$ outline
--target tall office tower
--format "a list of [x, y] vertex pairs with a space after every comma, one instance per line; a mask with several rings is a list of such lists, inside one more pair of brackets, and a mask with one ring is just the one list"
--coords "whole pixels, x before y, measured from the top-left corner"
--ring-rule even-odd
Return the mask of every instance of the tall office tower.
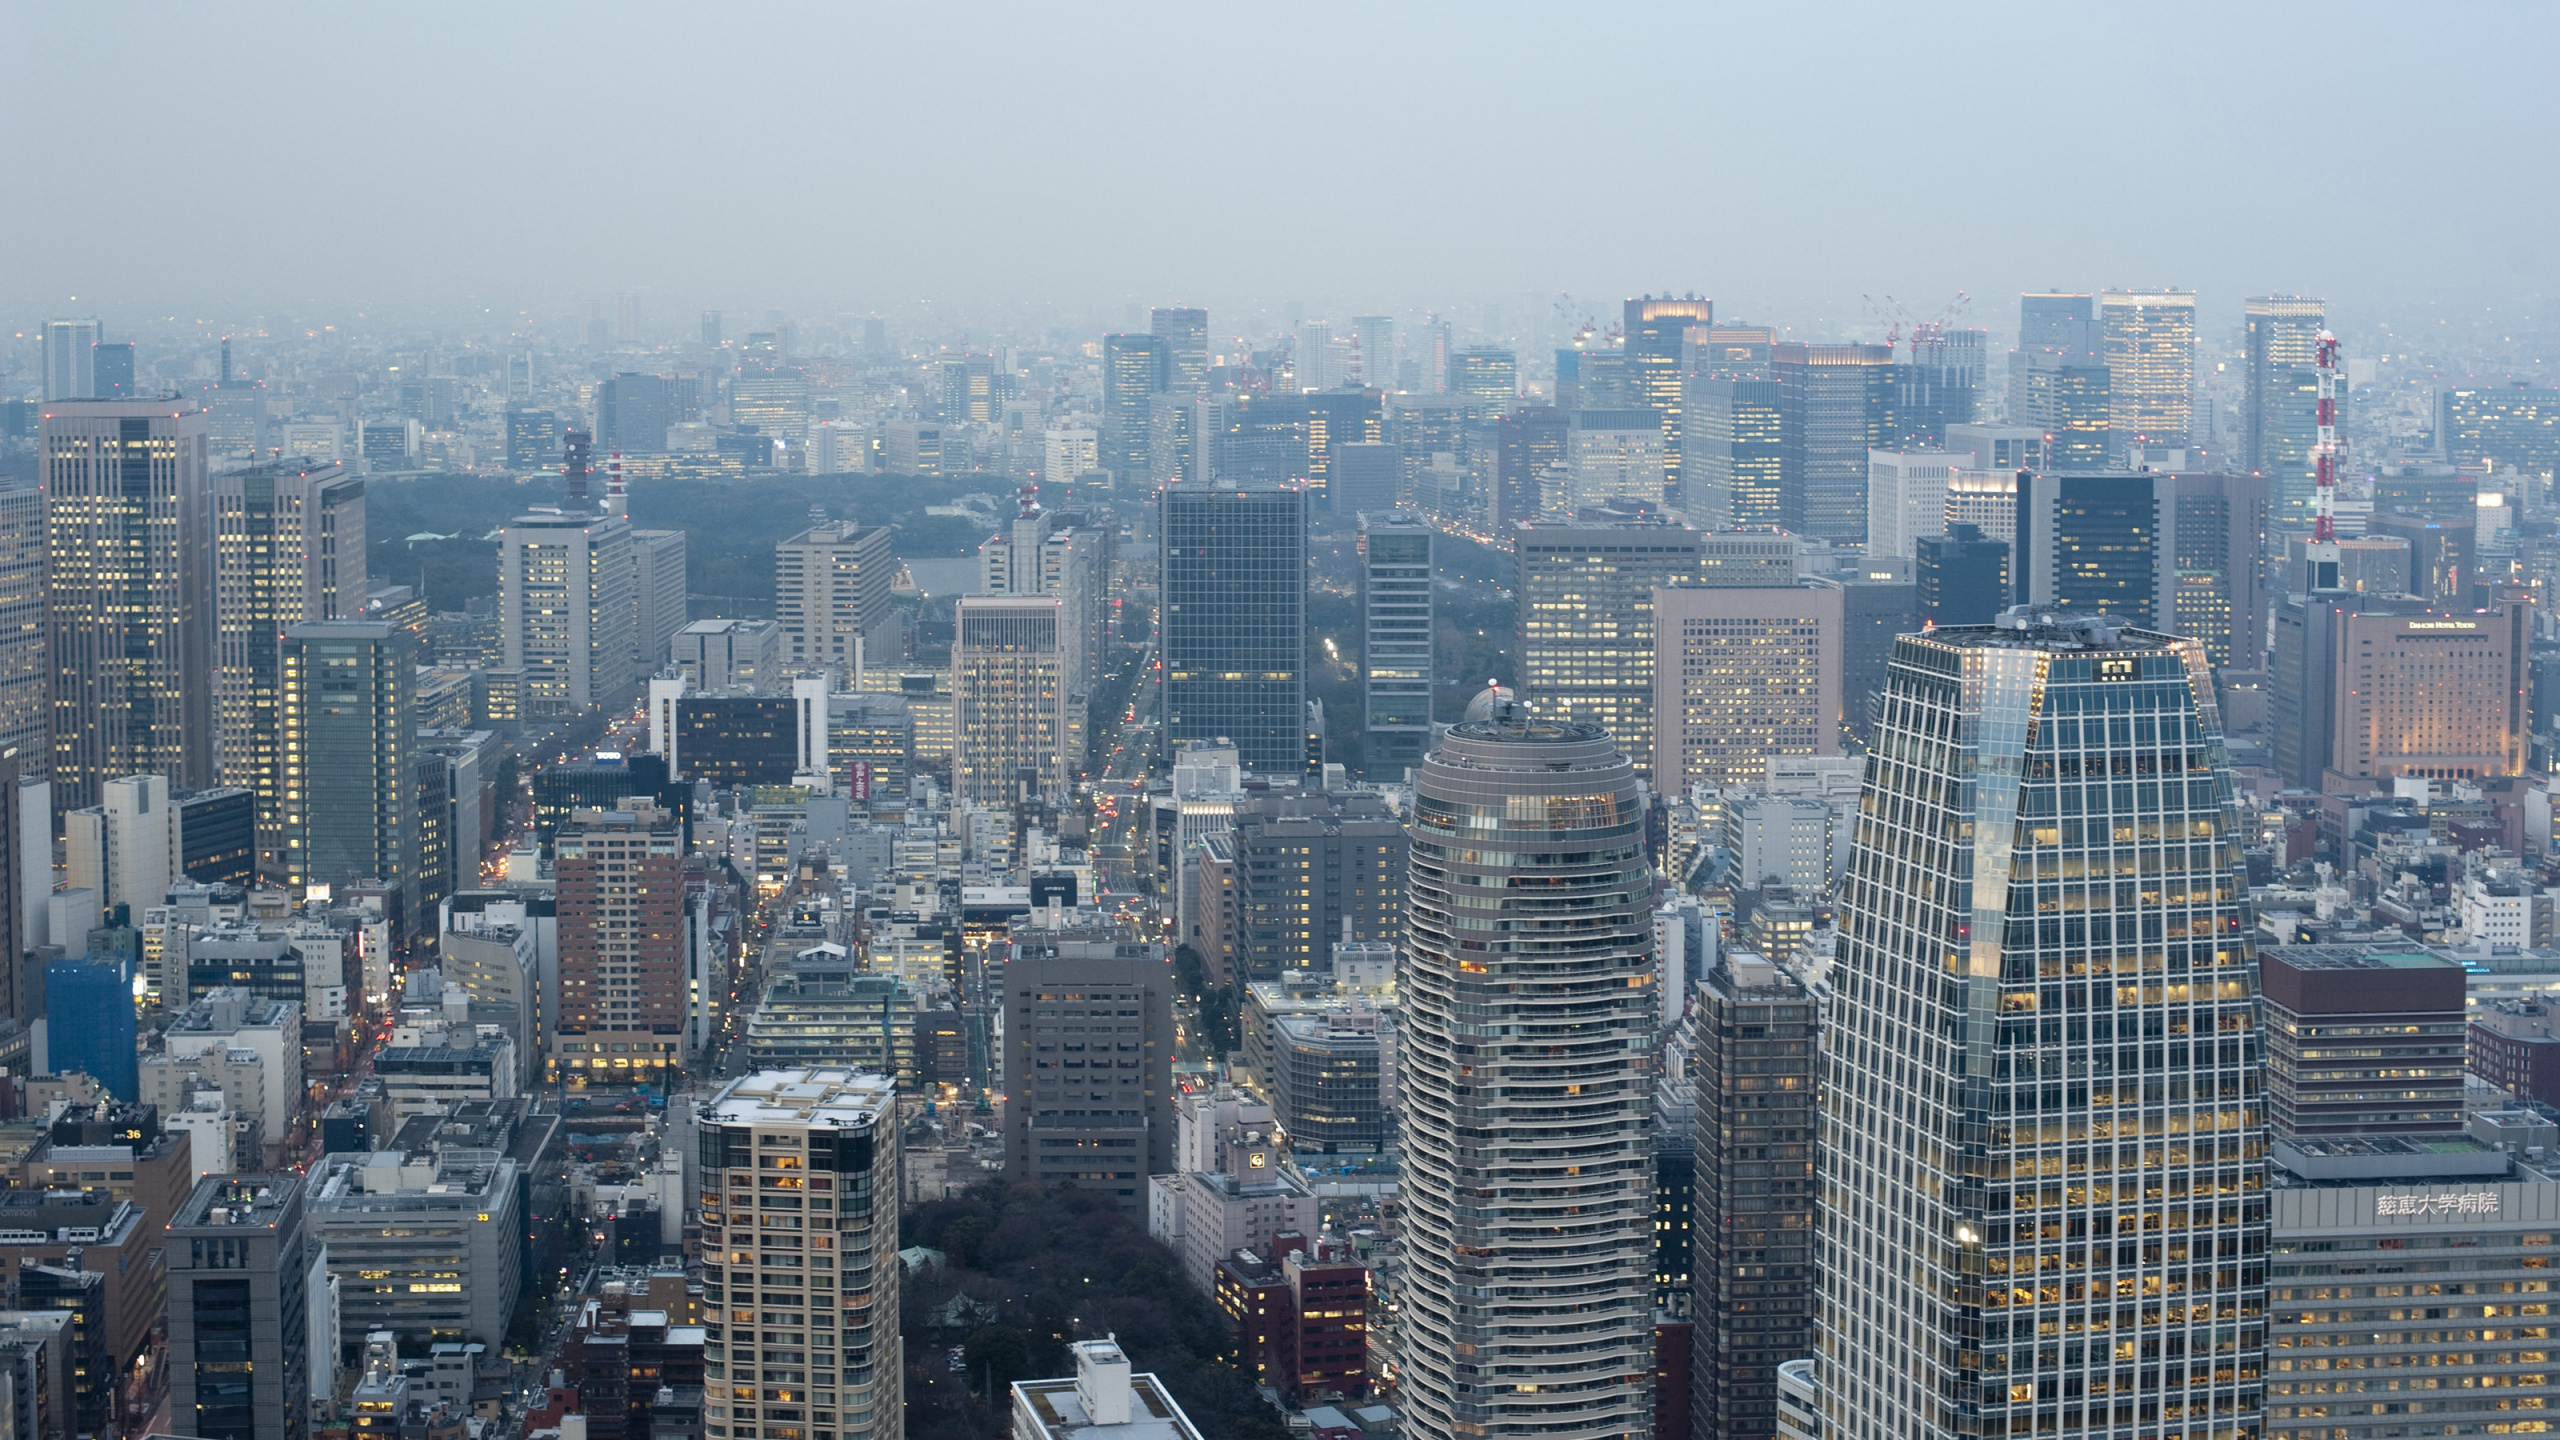
[[522, 714], [527, 718], [570, 716], [619, 706], [632, 696], [640, 676], [634, 666], [633, 537], [628, 523], [620, 517], [536, 510], [513, 520], [500, 532], [499, 621], [503, 668], [522, 672]]
[[1420, 762], [1430, 740], [1434, 675], [1433, 527], [1410, 512], [1362, 513], [1359, 518], [1360, 598], [1364, 623], [1363, 684], [1363, 761], [1369, 778], [1397, 780], [1405, 769]]
[[2493, 464], [2499, 469], [2534, 474], [2560, 472], [2560, 388], [2519, 384], [2500, 387], [2448, 387], [2438, 392], [2437, 434], [2449, 461], [2465, 467]]
[[1713, 301], [1693, 295], [1679, 299], [1647, 296], [1624, 301], [1624, 350], [1634, 402], [1653, 412], [1659, 420], [1667, 466], [1665, 478], [1670, 504], [1686, 504], [1684, 454], [1686, 337], [1693, 328], [1713, 328]]
[[1372, 793], [1319, 792], [1244, 800], [1235, 806], [1231, 844], [1235, 870], [1230, 907], [1233, 962], [1241, 975], [1257, 981], [1301, 976], [1327, 968], [1333, 945], [1343, 941], [1389, 941], [1401, 932], [1408, 837], [1392, 808]]
[[[735, 1398], [738, 1389], [762, 1398], [764, 1423], [829, 1430], [840, 1440], [896, 1440], [904, 1434], [903, 1341], [899, 1331], [901, 1266], [894, 1251], [901, 1169], [894, 1079], [840, 1069], [763, 1072], [729, 1081], [702, 1109], [698, 1130], [709, 1340], [721, 1358], [704, 1364], [705, 1379], [723, 1385], [732, 1435], [752, 1430], [757, 1402]], [[777, 1228], [759, 1206], [769, 1181], [803, 1177], [803, 1228]], [[749, 1379], [761, 1366], [764, 1388]]]
[[742, 351], [742, 360], [730, 384], [729, 410], [733, 425], [751, 426], [794, 447], [805, 445], [810, 413], [809, 383], [804, 368], [784, 362], [779, 344], [769, 340], [760, 347], [753, 345]]
[[1054, 597], [1034, 596], [962, 596], [956, 603], [952, 671], [954, 710], [953, 792], [965, 804], [1008, 810], [1021, 799], [1019, 772], [1031, 771], [1037, 798], [1062, 803], [1082, 758], [1075, 750], [1080, 728], [1072, 723], [1061, 643], [1064, 618], [1061, 602]]
[[1989, 391], [1990, 338], [1987, 330], [1923, 325], [1910, 338], [1911, 365], [1944, 400], [1944, 419], [1949, 424], [1978, 423]]
[[1543, 721], [1579, 720], [1600, 725], [1639, 774], [1650, 774], [1653, 766], [1656, 644], [1653, 609], [1657, 589], [1700, 578], [1702, 537], [1694, 529], [1654, 521], [1629, 523], [1523, 524], [1513, 529], [1520, 699]]
[[2175, 568], [2172, 616], [2174, 633], [2202, 640], [2215, 667], [2252, 671], [2264, 669], [2269, 615], [2269, 590], [2261, 555], [2271, 516], [2270, 479], [2261, 473], [2178, 473], [2169, 477], [2175, 495], [2169, 548]]
[[1843, 717], [1843, 590], [1836, 586], [1739, 587], [1673, 583], [1657, 588], [1652, 598], [1655, 663], [1653, 782], [1657, 789], [1678, 796], [1694, 784], [1728, 786], [1762, 784], [1770, 760], [1783, 756], [1838, 755]]
[[2425, 951], [2392, 955], [2354, 946], [2273, 946], [2259, 955], [2267, 1055], [2268, 1124], [2274, 1142], [2335, 1136], [2421, 1135], [2460, 1136], [2465, 1130], [2466, 976], [2460, 963]]
[[555, 411], [512, 404], [506, 411], [506, 464], [510, 470], [525, 473], [542, 472], [560, 461], [561, 428]]
[[1329, 321], [1304, 320], [1295, 327], [1292, 350], [1295, 388], [1301, 392], [1331, 389], [1342, 383], [1346, 354], [1338, 350]]
[[257, 798], [257, 848], [261, 858], [273, 862], [281, 842], [280, 773], [281, 636], [300, 622], [354, 619], [368, 590], [365, 483], [340, 464], [279, 463], [223, 472], [212, 481], [215, 703], [220, 784], [251, 790]]
[[1949, 524], [1944, 535], [1920, 540], [1916, 547], [1915, 578], [1919, 622], [1925, 626], [1990, 625], [2012, 602], [2009, 572], [2010, 547], [2006, 542], [1987, 538], [1978, 526], [1959, 522]]
[[277, 779], [281, 866], [293, 887], [374, 879], [397, 888], [406, 902], [402, 915], [416, 922], [420, 817], [411, 690], [414, 650], [405, 634], [386, 624], [354, 621], [306, 621], [286, 629], [281, 646]]
[[937, 364], [940, 382], [937, 415], [945, 425], [993, 424], [999, 419], [1001, 406], [997, 391], [995, 358], [984, 354], [944, 355]]
[[[1005, 1174], [1008, 1182], [1067, 1186], [1100, 1193], [1131, 1213], [1145, 1213], [1148, 1175], [1172, 1171], [1173, 1128], [1171, 971], [1164, 944], [1093, 932], [1047, 931], [1015, 944], [1001, 981], [1004, 1041], [1000, 1076], [1008, 1099], [1005, 1118]], [[1113, 1056], [1108, 1074], [1098, 1056]], [[1063, 1057], [1081, 1053], [1082, 1066]]]
[[170, 1424], [190, 1435], [245, 1440], [307, 1440], [314, 1364], [334, 1367], [335, 1357], [313, 1357], [313, 1336], [335, 1337], [334, 1319], [324, 1313], [314, 1325], [314, 1307], [333, 1304], [325, 1257], [306, 1232], [303, 1175], [211, 1174], [200, 1179], [167, 1221], [166, 1268]]
[[1918, 588], [1908, 566], [1869, 564], [1806, 582], [1839, 593], [1841, 606], [1840, 683], [1841, 724], [1861, 737], [1870, 735], [1896, 638], [1919, 629]]
[[722, 312], [715, 309], [705, 309], [700, 314], [698, 337], [701, 344], [708, 346], [719, 346], [722, 342]]
[[[1151, 396], [1146, 451], [1147, 472], [1144, 477], [1147, 489], [1184, 480], [1205, 482], [1216, 448], [1216, 438], [1222, 428], [1218, 414], [1218, 401], [1203, 395], [1166, 392]], [[1068, 464], [1052, 464], [1044, 473], [1060, 483], [1070, 483], [1081, 469]]]
[[1121, 481], [1131, 482], [1149, 473], [1147, 449], [1154, 396], [1167, 390], [1171, 358], [1166, 340], [1154, 335], [1112, 334], [1104, 338], [1101, 408], [1098, 443], [1101, 467]]
[[2023, 292], [2020, 297], [2019, 350], [2030, 352], [2040, 351], [2095, 356], [2099, 345], [2094, 294], [2086, 292]]
[[1961, 458], [1960, 469], [2012, 473], [2021, 468], [2046, 469], [2044, 430], [2017, 423], [1999, 425], [1978, 423], [1948, 426], [1944, 450]]
[[0, 753], [14, 753], [23, 774], [42, 778], [51, 762], [50, 725], [51, 718], [45, 568], [47, 537], [44, 490], [33, 485], [0, 489]]
[[686, 1002], [686, 945], [681, 878], [683, 839], [675, 815], [646, 802], [625, 800], [620, 810], [575, 810], [554, 837], [559, 947], [559, 990], [547, 1057], [553, 1079], [571, 1083], [607, 1079], [651, 1082], [667, 1078], [683, 1065], [681, 1034]]
[[672, 385], [668, 376], [633, 372], [620, 372], [596, 386], [596, 444], [609, 452], [656, 453], [666, 450], [668, 426], [674, 423]]
[[1292, 478], [1304, 477], [1312, 501], [1339, 515], [1351, 513], [1332, 494], [1340, 453], [1350, 445], [1382, 442], [1385, 431], [1380, 396], [1369, 391], [1337, 389], [1297, 397], [1292, 405], [1304, 415], [1304, 461], [1290, 472]]
[[1540, 480], [1550, 467], [1563, 462], [1570, 432], [1570, 414], [1551, 406], [1523, 406], [1500, 415], [1493, 492], [1485, 521], [1498, 534], [1516, 524], [1537, 521], [1541, 511]]
[[2523, 773], [2529, 737], [2529, 640], [2533, 602], [2519, 592], [2499, 596], [2486, 611], [2401, 605], [2369, 605], [2339, 612], [2331, 628], [2335, 646], [2327, 658], [2333, 726], [2326, 769], [2352, 780], [2386, 780], [2401, 777], [2462, 781]]
[[1825, 1436], [1856, 1440], [1998, 1435], [2209, 1437], [2258, 1434], [2268, 1225], [2256, 977], [2215, 694], [2200, 645], [2064, 615], [2015, 627], [1943, 628], [1898, 642], [1844, 891], [1824, 1048], [1821, 1285], [1814, 1369]]
[[636, 676], [644, 679], [668, 664], [674, 635], [687, 621], [687, 535], [683, 530], [632, 530], [632, 543], [633, 661]]
[[1398, 389], [1396, 327], [1394, 317], [1385, 315], [1353, 316], [1352, 323], [1359, 371], [1350, 378], [1367, 388], [1391, 391]]
[[41, 421], [40, 458], [47, 503], [48, 595], [54, 802], [63, 811], [94, 804], [105, 779], [137, 773], [163, 774], [178, 788], [201, 788], [213, 779], [211, 572], [206, 417], [170, 402], [65, 402], [49, 406]]
[[1773, 527], [1800, 532], [1804, 526], [1803, 491], [1785, 484], [1784, 424], [1779, 383], [1770, 379], [1717, 379], [1693, 382], [1684, 435], [1685, 507], [1700, 524], [1716, 529]]
[[1298, 488], [1209, 489], [1177, 484], [1161, 491], [1159, 520], [1164, 741], [1168, 749], [1188, 740], [1232, 740], [1246, 769], [1269, 775], [1295, 774], [1305, 764], [1305, 688], [1306, 492]]
[[2012, 567], [2015, 603], [2115, 616], [2122, 623], [2162, 627], [2173, 612], [2175, 491], [2164, 474], [2119, 472], [2021, 472], [2017, 480], [2017, 528]]
[[1150, 314], [1152, 335], [1162, 344], [1165, 357], [1165, 389], [1183, 396], [1198, 396], [1208, 389], [1209, 360], [1208, 321], [1206, 309], [1190, 307], [1156, 307]]
[[2042, 433], [2046, 460], [2054, 469], [2100, 469], [2114, 462], [2112, 377], [2107, 365], [2074, 358], [2072, 353], [2033, 351], [2013, 355], [2009, 378], [2009, 417], [2012, 423]]
[[1351, 517], [1365, 512], [1387, 512], [1397, 509], [1404, 485], [1404, 457], [1400, 447], [1383, 441], [1356, 441], [1333, 446], [1326, 498], [1334, 514]]
[[2315, 367], [2317, 338], [2325, 328], [2325, 302], [2303, 297], [2272, 296], [2247, 299], [2245, 307], [2245, 351], [2243, 437], [2239, 458], [2240, 468], [2279, 477], [2279, 485], [2297, 469], [2308, 471], [2316, 438], [2316, 414], [2305, 415], [2293, 401], [2302, 373]]
[[1877, 345], [1820, 345], [1784, 342], [1772, 346], [1771, 370], [1778, 385], [1781, 416], [1782, 486], [1801, 497], [1803, 535], [1836, 543], [1863, 544], [1866, 525], [1867, 451], [1891, 448], [1891, 349]]
[[1817, 1187], [1815, 1165], [1818, 1004], [1793, 974], [1748, 951], [1728, 951], [1697, 988], [1696, 1040], [1688, 1064], [1697, 1105], [1691, 1214], [1715, 1221], [1693, 1226], [1691, 1289], [1693, 1434], [1739, 1439], [1777, 1435], [1778, 1365], [1813, 1353]]
[[1688, 330], [1683, 366], [1694, 378], [1715, 380], [1766, 379], [1770, 377], [1771, 349], [1777, 340], [1777, 331], [1767, 327], [1729, 324]]
[[1449, 393], [1456, 390], [1451, 368], [1455, 353], [1451, 324], [1434, 315], [1426, 318], [1414, 337], [1412, 356], [1422, 389], [1428, 393]]
[[137, 916], [145, 906], [163, 903], [168, 889], [181, 878], [181, 833], [166, 780], [158, 775], [134, 775], [104, 782], [100, 804], [69, 812], [63, 818], [67, 888], [93, 891], [101, 913], [123, 904]]
[[126, 400], [138, 398], [135, 369], [135, 347], [131, 342], [101, 343], [94, 348], [93, 379], [97, 400]]
[[2150, 291], [2107, 291], [2098, 296], [2100, 352], [2110, 376], [2112, 438], [2118, 447], [2184, 448], [2204, 438], [2194, 434], [2195, 297], [2192, 292]]
[[2454, 608], [2469, 608], [2479, 576], [2479, 524], [2476, 510], [2456, 518], [2440, 519], [2418, 514], [2384, 513], [2367, 516], [2367, 537], [2397, 539], [2406, 543], [2408, 563], [2404, 583], [2409, 594]]
[[1507, 414], [1518, 402], [1517, 364], [1513, 351], [1494, 347], [1478, 346], [1457, 351], [1449, 357], [1447, 389], [1479, 401], [1493, 414]]
[[[1398, 1341], [1406, 1434], [1430, 1439], [1641, 1436], [1651, 1422], [1653, 1169], [1651, 1052], [1656, 1019], [1653, 929], [1637, 775], [1598, 725], [1537, 719], [1500, 691], [1487, 691], [1442, 738], [1421, 769], [1411, 843], [1407, 938], [1399, 958], [1408, 1255]], [[1530, 889], [1573, 893], [1569, 919]]]
[[[865, 527], [849, 521], [816, 525], [776, 545], [776, 618], [781, 628], [782, 664], [793, 671], [825, 667], [849, 676], [867, 660], [866, 642], [875, 635], [883, 637], [892, 615], [890, 591], [898, 563], [891, 551], [891, 532], [885, 527]], [[880, 655], [880, 663], [895, 663], [896, 656]]]
[[1918, 541], [1941, 534], [1945, 523], [1946, 497], [1954, 472], [1966, 458], [1939, 451], [1879, 451], [1870, 453], [1866, 555], [1916, 557]]
[[43, 399], [48, 402], [98, 399], [95, 378], [95, 350], [99, 340], [100, 323], [94, 319], [57, 319], [46, 321], [43, 333]]

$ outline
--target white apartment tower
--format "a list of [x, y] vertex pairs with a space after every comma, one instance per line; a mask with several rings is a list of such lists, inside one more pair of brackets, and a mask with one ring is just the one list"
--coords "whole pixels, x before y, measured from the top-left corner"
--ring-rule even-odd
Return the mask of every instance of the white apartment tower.
[[825, 668], [838, 673], [848, 688], [856, 688], [868, 640], [891, 620], [890, 591], [897, 566], [888, 529], [845, 522], [815, 525], [777, 544], [776, 562], [776, 619], [782, 634], [782, 663], [791, 670]]
[[954, 708], [953, 783], [957, 798], [970, 805], [1010, 808], [1016, 799], [1016, 773], [1025, 766], [1036, 771], [1039, 794], [1054, 801], [1064, 799], [1071, 774], [1077, 728], [1072, 724], [1062, 645], [1063, 605], [1051, 596], [969, 596], [956, 602], [952, 687]]
[[516, 519], [502, 530], [500, 542], [500, 620], [503, 668], [522, 673], [522, 707], [525, 718], [570, 715], [621, 704], [631, 697], [638, 674], [634, 666], [635, 570], [632, 533], [626, 520], [589, 513], [539, 509]]

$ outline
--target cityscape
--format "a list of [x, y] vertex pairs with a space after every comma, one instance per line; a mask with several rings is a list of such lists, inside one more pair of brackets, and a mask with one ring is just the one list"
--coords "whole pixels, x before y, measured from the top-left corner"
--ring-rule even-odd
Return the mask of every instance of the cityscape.
[[[2560, 337], [2539, 271], [2560, 202], [2511, 170], [2551, 138], [2541, 12], [2252, 14], [1810, 11], [738, 12], [568, 6], [522, 14], [0, 13], [11, 212], [0, 290], [0, 1440], [2370, 1440], [2550, 1434], [2560, 1418], [2551, 1311], [2560, 1181]], [[85, 227], [75, 177], [127, 205]]]

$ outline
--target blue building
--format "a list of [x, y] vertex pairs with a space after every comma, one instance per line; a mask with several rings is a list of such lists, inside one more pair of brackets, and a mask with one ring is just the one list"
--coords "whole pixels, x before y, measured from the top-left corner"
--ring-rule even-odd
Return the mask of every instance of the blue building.
[[130, 963], [125, 957], [95, 955], [52, 962], [46, 972], [46, 1009], [51, 1073], [84, 1072], [95, 1078], [106, 1091], [120, 1101], [133, 1103], [139, 1100], [136, 1020]]

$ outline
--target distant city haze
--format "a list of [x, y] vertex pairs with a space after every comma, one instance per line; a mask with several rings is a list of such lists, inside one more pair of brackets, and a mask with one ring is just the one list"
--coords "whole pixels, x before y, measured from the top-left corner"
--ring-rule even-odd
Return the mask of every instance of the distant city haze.
[[2389, 306], [2515, 304], [2551, 286], [2560, 197], [2541, 170], [2560, 121], [2546, 99], [2560, 13], [2548, 6], [1820, 6], [773, 7], [434, 5], [388, 8], [186, 7], [115, 13], [10, 0], [0, 7], [1, 298], [15, 314], [103, 312], [129, 324], [265, 313], [554, 314], [594, 296], [641, 292], [672, 339], [697, 311], [1046, 307], [1119, 325], [1126, 304], [1205, 304], [1228, 335], [1295, 301], [1312, 313], [1543, 305], [1570, 291], [1604, 317], [1622, 294], [1698, 289], [1728, 314], [1851, 333], [1871, 329], [1860, 296], [1896, 296], [1924, 317], [1967, 289], [1995, 326], [2019, 289], [2170, 285], [2198, 290], [2214, 312], [2267, 292], [2324, 295], [2343, 316], [2387, 321]]

